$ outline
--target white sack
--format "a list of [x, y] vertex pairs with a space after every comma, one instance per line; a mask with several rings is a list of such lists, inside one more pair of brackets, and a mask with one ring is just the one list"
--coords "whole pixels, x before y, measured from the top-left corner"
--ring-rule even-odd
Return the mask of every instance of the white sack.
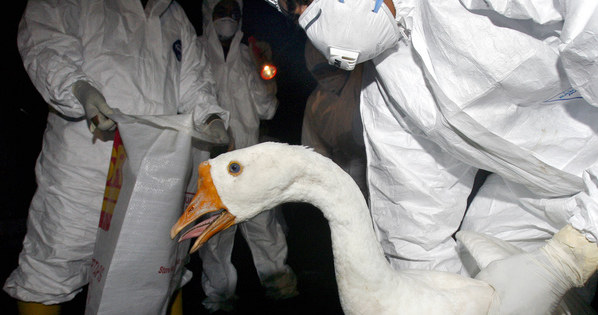
[[[169, 236], [170, 229], [182, 212], [185, 191], [191, 165], [191, 140], [194, 133], [191, 115], [159, 116], [129, 116], [118, 114], [110, 117], [117, 122], [126, 155], [122, 167], [110, 171], [92, 264], [87, 304], [85, 314], [165, 314], [172, 294], [181, 284], [184, 262], [190, 242], [178, 243]], [[113, 154], [111, 165], [123, 158], [122, 149]], [[116, 189], [118, 196], [115, 205], [109, 197]], [[118, 194], [118, 175], [122, 175], [122, 186]], [[110, 215], [111, 204], [114, 211]]]

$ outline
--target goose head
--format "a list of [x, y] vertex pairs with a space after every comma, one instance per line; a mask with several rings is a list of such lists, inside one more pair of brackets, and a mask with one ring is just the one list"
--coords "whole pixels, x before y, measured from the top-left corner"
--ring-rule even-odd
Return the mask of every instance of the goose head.
[[295, 166], [299, 164], [289, 160], [297, 156], [297, 150], [309, 150], [303, 147], [271, 142], [254, 146], [250, 148], [236, 150], [221, 155], [216, 158], [202, 162], [198, 168], [199, 175], [196, 194], [183, 213], [171, 230], [171, 238], [175, 238], [182, 230], [196, 221], [195, 225], [181, 235], [179, 241], [195, 237], [198, 237], [190, 250], [190, 254], [197, 251], [208, 239], [217, 233], [235, 224], [243, 222], [276, 205], [290, 200], [293, 191], [292, 187], [297, 185], [299, 177], [303, 175], [301, 169]]

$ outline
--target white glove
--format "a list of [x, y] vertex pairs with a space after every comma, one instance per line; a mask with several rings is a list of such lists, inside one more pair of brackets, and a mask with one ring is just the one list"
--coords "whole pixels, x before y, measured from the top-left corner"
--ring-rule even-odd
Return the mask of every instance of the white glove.
[[207, 141], [213, 144], [222, 145], [226, 145], [230, 143], [230, 138], [229, 136], [223, 120], [215, 116], [210, 118], [203, 124], [194, 128], [202, 133], [205, 137]]
[[[255, 40], [256, 41], [249, 41], [250, 55], [254, 63], [258, 67], [260, 67], [262, 62], [268, 60], [272, 60], [272, 50], [270, 45], [268, 42]], [[255, 56], [257, 51], [260, 55]]]
[[498, 314], [551, 314], [561, 300], [564, 295], [570, 288], [582, 286], [595, 271], [598, 264], [598, 246], [594, 243], [589, 242], [581, 233], [568, 225], [560, 231], [540, 249], [532, 252], [515, 255], [505, 259], [492, 262], [477, 275], [476, 279], [484, 281], [493, 286], [500, 298], [500, 303]]
[[85, 81], [80, 81], [74, 82], [72, 89], [73, 93], [75, 96], [83, 106], [85, 111], [86, 117], [89, 122], [89, 127], [91, 132], [94, 132], [95, 128], [96, 128], [102, 131], [113, 131], [116, 127], [115, 122], [108, 118], [108, 116], [114, 113], [113, 109], [107, 105], [105, 98], [98, 90]]

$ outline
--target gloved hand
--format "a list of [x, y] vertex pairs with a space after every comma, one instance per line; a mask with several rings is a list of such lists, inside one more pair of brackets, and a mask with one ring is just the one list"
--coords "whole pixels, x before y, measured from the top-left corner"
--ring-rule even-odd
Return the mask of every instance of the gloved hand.
[[108, 106], [104, 97], [98, 90], [85, 81], [79, 81], [73, 83], [72, 91], [75, 96], [83, 106], [85, 111], [86, 117], [89, 122], [90, 131], [93, 133], [96, 128], [102, 131], [113, 131], [116, 127], [115, 123], [106, 116], [114, 113], [112, 108]]
[[210, 150], [210, 158], [214, 158], [220, 155], [221, 154], [235, 150], [234, 138], [230, 128], [228, 130], [228, 135], [230, 140], [228, 144], [219, 145], [217, 144], [211, 146], [209, 152]]
[[196, 129], [203, 134], [207, 141], [213, 144], [224, 145], [228, 145], [230, 142], [230, 138], [229, 136], [223, 120], [216, 116], [217, 115], [213, 115], [207, 119], [205, 123], [199, 126], [196, 126]]
[[477, 275], [476, 279], [484, 281], [493, 286], [500, 298], [500, 304], [498, 314], [551, 314], [561, 300], [564, 295], [570, 288], [582, 286], [594, 272], [598, 264], [598, 246], [594, 243], [589, 242], [581, 233], [568, 225], [559, 232], [541, 248], [535, 251], [512, 256], [508, 258], [492, 262]]
[[272, 60], [272, 50], [270, 45], [268, 42], [256, 40], [250, 40], [249, 43], [250, 55], [257, 68], [258, 67], [261, 67], [262, 63], [268, 60]]

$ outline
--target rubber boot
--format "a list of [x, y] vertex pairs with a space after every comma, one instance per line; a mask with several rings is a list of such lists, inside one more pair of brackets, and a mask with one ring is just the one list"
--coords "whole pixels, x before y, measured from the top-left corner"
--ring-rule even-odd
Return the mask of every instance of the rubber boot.
[[182, 289], [179, 289], [175, 294], [174, 298], [171, 304], [170, 309], [168, 314], [171, 315], [183, 315], [182, 291]]
[[17, 301], [17, 306], [19, 315], [59, 315], [61, 312], [61, 304], [45, 305], [40, 303], [32, 302]]

